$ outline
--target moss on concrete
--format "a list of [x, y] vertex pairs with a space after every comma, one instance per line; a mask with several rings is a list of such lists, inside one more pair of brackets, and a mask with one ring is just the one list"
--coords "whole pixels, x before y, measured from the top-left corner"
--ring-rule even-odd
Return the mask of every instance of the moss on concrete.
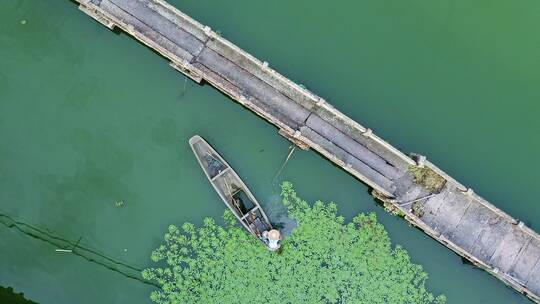
[[445, 185], [446, 181], [443, 177], [431, 169], [432, 168], [426, 167], [410, 166], [408, 171], [412, 174], [414, 182], [424, 187], [431, 192], [434, 193], [440, 192]]
[[417, 202], [416, 202], [412, 204], [411, 212], [415, 215], [420, 218], [425, 214], [424, 206], [423, 203]]

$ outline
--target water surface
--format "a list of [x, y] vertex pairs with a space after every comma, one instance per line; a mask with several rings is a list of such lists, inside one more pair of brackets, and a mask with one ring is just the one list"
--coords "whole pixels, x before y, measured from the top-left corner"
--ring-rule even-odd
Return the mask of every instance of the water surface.
[[[186, 142], [196, 132], [206, 138], [244, 178], [263, 205], [272, 210], [279, 200], [279, 187], [271, 182], [286, 156], [290, 143], [278, 135], [276, 129], [209, 86], [198, 86], [167, 66], [167, 62], [125, 34], [114, 34], [79, 11], [72, 2], [64, 0], [39, 1], [3, 0], [0, 7], [0, 211], [65, 238], [140, 268], [151, 265], [149, 256], [170, 223], [201, 222], [204, 216], [219, 217], [225, 208], [204, 177]], [[349, 1], [339, 5], [326, 1], [175, 1], [171, 3], [295, 80], [303, 84], [404, 151], [421, 152], [440, 167], [508, 213], [540, 230], [540, 206], [533, 191], [540, 176], [539, 142], [540, 50], [540, 3], [531, 0], [509, 3], [482, 1]], [[436, 293], [446, 293], [449, 303], [529, 303], [526, 299], [486, 273], [463, 263], [459, 257], [401, 219], [389, 215], [369, 196], [368, 188], [312, 151], [296, 151], [280, 178], [293, 181], [299, 193], [309, 200], [337, 201], [341, 213], [349, 219], [359, 212], [376, 212], [395, 243], [403, 245], [416, 263], [423, 264], [430, 277], [428, 286]], [[152, 287], [74, 255], [56, 252], [54, 246], [0, 225], [0, 286], [12, 287], [37, 303], [149, 303], [148, 296]], [[125, 201], [121, 208], [114, 202]]]

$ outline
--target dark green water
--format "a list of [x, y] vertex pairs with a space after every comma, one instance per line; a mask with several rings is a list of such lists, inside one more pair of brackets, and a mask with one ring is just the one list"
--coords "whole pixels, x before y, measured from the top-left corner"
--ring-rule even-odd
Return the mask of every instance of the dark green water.
[[[197, 86], [170, 68], [163, 59], [124, 34], [114, 34], [77, 10], [76, 6], [68, 0], [35, 1], [3, 0], [0, 4], [0, 209], [13, 217], [46, 229], [51, 233], [92, 248], [137, 267], [150, 266], [149, 255], [170, 223], [201, 222], [204, 216], [220, 216], [224, 207], [205, 179], [186, 142], [196, 132], [209, 140], [240, 174], [268, 209], [278, 201], [279, 188], [271, 183], [291, 145], [277, 134], [276, 129], [208, 86]], [[536, 1], [351, 1], [337, 5], [329, 1], [175, 1], [175, 5], [295, 80], [300, 82], [404, 151], [422, 152], [439, 166], [502, 209], [540, 231], [540, 206], [534, 191], [539, 175], [540, 87], [540, 3]], [[385, 213], [368, 194], [366, 187], [315, 153], [302, 151], [295, 154], [280, 178], [293, 181], [306, 199], [334, 200], [347, 218], [364, 211], [375, 211], [395, 242], [403, 245], [430, 275], [429, 286], [435, 293], [446, 293], [449, 303], [525, 303], [529, 302], [483, 271], [462, 263], [460, 258], [402, 220]], [[56, 252], [54, 246], [0, 225], [0, 286], [10, 286], [30, 299], [40, 303], [148, 303], [149, 286], [71, 254]], [[126, 203], [121, 208], [114, 205], [119, 199]]]

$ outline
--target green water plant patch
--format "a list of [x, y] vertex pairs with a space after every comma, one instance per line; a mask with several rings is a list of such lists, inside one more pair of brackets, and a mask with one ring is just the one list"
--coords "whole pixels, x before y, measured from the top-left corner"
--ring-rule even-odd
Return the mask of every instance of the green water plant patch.
[[420, 265], [413, 263], [405, 249], [399, 246], [392, 247], [388, 234], [373, 214], [359, 214], [347, 223], [338, 215], [336, 204], [317, 201], [311, 205], [298, 196], [291, 183], [285, 182], [282, 186], [282, 200], [292, 218], [297, 222], [296, 228], [283, 241], [282, 250], [278, 252], [269, 252], [262, 243], [244, 230], [229, 211], [223, 215], [226, 223], [223, 227], [210, 218], [205, 219], [201, 228], [187, 222], [180, 227], [171, 225], [165, 235], [164, 243], [152, 253], [151, 258], [158, 265], [143, 271], [144, 278], [156, 282], [161, 288], [152, 292], [151, 297], [153, 302], [161, 304], [186, 303], [391, 303], [445, 303], [445, 296], [434, 296], [425, 286], [427, 275]]

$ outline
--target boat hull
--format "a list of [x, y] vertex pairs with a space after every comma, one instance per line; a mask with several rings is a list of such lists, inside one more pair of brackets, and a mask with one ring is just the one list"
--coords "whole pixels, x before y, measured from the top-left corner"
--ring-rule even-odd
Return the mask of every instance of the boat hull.
[[265, 213], [252, 193], [246, 185], [232, 168], [202, 137], [196, 135], [189, 139], [189, 143], [204, 173], [224, 203], [232, 212], [238, 220], [248, 231], [259, 239], [263, 240], [263, 232], [273, 229]]

